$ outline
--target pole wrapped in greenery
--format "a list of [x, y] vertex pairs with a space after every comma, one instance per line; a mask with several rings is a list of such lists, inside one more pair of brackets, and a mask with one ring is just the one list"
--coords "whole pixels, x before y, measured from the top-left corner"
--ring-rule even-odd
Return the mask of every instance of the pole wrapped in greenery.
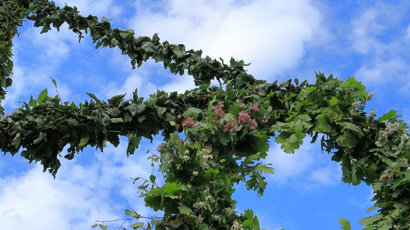
[[[97, 48], [101, 46], [116, 47], [130, 57], [132, 67], [140, 66], [150, 58], [162, 63], [171, 73], [182, 75], [185, 71], [193, 77], [197, 88], [182, 93], [158, 91], [145, 100], [134, 93], [132, 99], [124, 100], [124, 95], [117, 95], [106, 101], [102, 101], [89, 92], [90, 100], [78, 105], [68, 102], [62, 102], [59, 96], [49, 97], [46, 89], [7, 117], [1, 107], [0, 130], [0, 149], [13, 155], [20, 151], [22, 156], [31, 161], [39, 162], [55, 177], [60, 165], [59, 157], [64, 147], [69, 145], [68, 152], [64, 157], [70, 160], [87, 146], [95, 146], [102, 151], [107, 142], [118, 145], [120, 136], [128, 136], [127, 154], [133, 154], [142, 137], [150, 139], [161, 131], [165, 141], [150, 158], [160, 163], [159, 170], [165, 176], [165, 185], [159, 186], [154, 175], [144, 181], [140, 187], [147, 206], [164, 212], [163, 217], [152, 219], [150, 223], [136, 222], [129, 226], [135, 229], [232, 229], [259, 229], [259, 221], [250, 209], [241, 215], [234, 210], [236, 202], [232, 199], [233, 185], [243, 181], [249, 189], [255, 190], [262, 196], [266, 185], [264, 173], [274, 173], [269, 165], [260, 163], [267, 155], [269, 138], [275, 136], [275, 141], [288, 153], [294, 153], [300, 146], [307, 134], [312, 137], [312, 143], [320, 139], [322, 150], [334, 155], [331, 159], [342, 164], [343, 182], [357, 185], [363, 182], [373, 187], [375, 206], [369, 209], [378, 209], [378, 214], [363, 219], [359, 222], [367, 229], [391, 229], [395, 227], [409, 228], [410, 214], [410, 169], [408, 163], [410, 156], [410, 143], [407, 126], [393, 110], [376, 120], [374, 109], [368, 115], [364, 111], [365, 103], [371, 99], [373, 93], [367, 93], [364, 86], [352, 77], [344, 81], [317, 72], [315, 84], [290, 80], [282, 83], [257, 80], [245, 71], [246, 63], [232, 59], [229, 64], [203, 56], [201, 51], [186, 50], [184, 45], [161, 42], [158, 36], [136, 38], [132, 30], [112, 29], [106, 17], [100, 21], [94, 16], [82, 17], [75, 7], [58, 7], [52, 2], [44, 0], [11, 0], [0, 3], [0, 56], [1, 100], [5, 95], [5, 88], [11, 85], [11, 41], [24, 18], [34, 21], [34, 26], [43, 28], [42, 33], [49, 31], [52, 27], [59, 28], [64, 22], [82, 39], [85, 34], [90, 34]], [[142, 218], [138, 213], [127, 209], [126, 214], [137, 220]], [[210, 85], [211, 80], [218, 80], [220, 87]], [[179, 132], [184, 132], [186, 139], [180, 139]], [[346, 229], [348, 224], [341, 220]]]

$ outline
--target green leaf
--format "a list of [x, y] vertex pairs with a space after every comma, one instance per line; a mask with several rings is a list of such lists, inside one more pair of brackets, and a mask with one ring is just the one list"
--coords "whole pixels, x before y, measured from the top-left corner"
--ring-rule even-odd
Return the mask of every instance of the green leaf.
[[219, 173], [219, 170], [218, 169], [210, 168], [206, 170], [205, 169], [204, 176], [206, 179], [210, 179]]
[[153, 183], [155, 183], [156, 177], [157, 176], [151, 175], [150, 177], [150, 181]]
[[166, 183], [163, 187], [163, 191], [169, 195], [175, 195], [173, 194], [177, 191], [180, 191], [182, 189], [182, 185], [181, 184], [177, 184], [177, 183], [172, 182], [170, 183]]
[[41, 104], [42, 104], [42, 103], [47, 97], [48, 93], [47, 89], [44, 89], [39, 95], [37, 99], [38, 103]]
[[334, 106], [338, 103], [338, 99], [336, 97], [332, 96], [333, 97], [329, 100], [329, 104], [330, 106]]
[[274, 174], [274, 168], [269, 166], [270, 164], [266, 165], [259, 165], [255, 167], [255, 170], [268, 174]]
[[106, 225], [99, 224], [100, 229], [105, 230], [107, 230], [108, 226]]
[[103, 17], [101, 21], [101, 23], [103, 23], [110, 20], [111, 19], [109, 19], [105, 17]]
[[362, 218], [359, 222], [359, 224], [362, 225], [366, 226], [371, 224], [376, 221], [381, 219], [384, 217], [380, 214], [378, 214], [373, 216]]
[[51, 76], [52, 82], [57, 89], [57, 83], [55, 79]]
[[134, 116], [138, 114], [140, 114], [144, 112], [146, 108], [146, 105], [144, 104], [133, 104], [135, 103], [131, 104], [131, 105], [127, 107], [128, 111], [130, 111], [131, 115]]
[[345, 147], [353, 149], [351, 148], [353, 148], [358, 144], [358, 140], [356, 136], [350, 133], [346, 132], [341, 135], [338, 136], [336, 140], [339, 144]]
[[192, 214], [192, 209], [191, 209], [188, 207], [184, 205], [180, 205], [179, 207], [178, 205], [178, 209], [181, 214], [190, 215]]
[[361, 128], [358, 126], [352, 123], [348, 122], [342, 122], [341, 125], [346, 129], [352, 131], [360, 137], [363, 137], [364, 135], [364, 134]]
[[367, 213], [372, 211], [376, 209], [377, 207], [378, 206], [374, 206], [366, 210]]
[[341, 89], [342, 88], [352, 89], [359, 92], [359, 98], [362, 98], [367, 97], [367, 93], [365, 91], [365, 86], [360, 83], [362, 82], [358, 82], [354, 77], [349, 77], [345, 82], [345, 83], [341, 85]]
[[98, 224], [95, 224], [90, 227], [93, 228], [94, 228], [98, 226]]
[[30, 106], [33, 107], [37, 106], [37, 101], [31, 96], [29, 103]]
[[350, 222], [346, 219], [345, 218], [341, 218], [340, 217], [339, 222], [341, 225], [341, 229], [346, 230], [351, 230], [351, 226]]
[[156, 50], [152, 42], [147, 42], [145, 43], [140, 47], [146, 52], [146, 53], [150, 55], [155, 53], [156, 51]]
[[309, 94], [316, 90], [317, 88], [318, 87], [311, 86], [310, 87], [306, 87], [306, 89], [305, 89], [307, 92]]
[[388, 112], [378, 119], [377, 120], [377, 121], [381, 121], [388, 120], [388, 121], [399, 117], [402, 115], [396, 115], [398, 111], [392, 110]]
[[87, 92], [88, 97], [89, 96], [97, 102], [97, 104], [101, 104], [101, 102], [94, 94]]
[[138, 223], [131, 224], [130, 227], [134, 229], [138, 229], [143, 228], [144, 224], [143, 222], [136, 222]]
[[79, 147], [83, 147], [88, 143], [89, 139], [89, 137], [87, 133], [86, 135], [82, 136], [78, 145]]
[[110, 42], [112, 46], [114, 46], [118, 45], [119, 42], [118, 41], [116, 38], [112, 38], [111, 42]]
[[126, 92], [125, 94], [117, 95], [113, 96], [112, 98], [108, 99], [109, 104], [112, 105], [117, 106], [122, 99], [126, 96]]

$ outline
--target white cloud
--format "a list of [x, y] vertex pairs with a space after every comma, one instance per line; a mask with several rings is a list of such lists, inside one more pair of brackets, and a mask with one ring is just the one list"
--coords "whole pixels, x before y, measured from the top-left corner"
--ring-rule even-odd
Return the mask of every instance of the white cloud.
[[406, 35], [406, 37], [405, 37], [407, 41], [410, 41], [410, 23], [407, 28]]
[[89, 14], [94, 15], [101, 17], [105, 16], [106, 17], [119, 17], [122, 12], [122, 7], [117, 4], [116, 4], [111, 0], [101, 0], [97, 1], [93, 0], [55, 0], [55, 1], [59, 6], [63, 6], [66, 4], [70, 6], [76, 6], [80, 12], [80, 14], [84, 16], [88, 16]]
[[396, 5], [380, 4], [376, 4], [363, 12], [359, 17], [352, 21], [352, 32], [351, 39], [353, 43], [353, 48], [360, 53], [365, 54], [375, 52], [381, 52], [380, 49], [384, 48], [384, 44], [379, 40], [378, 36], [383, 34], [387, 30], [391, 27], [396, 24], [405, 13], [402, 7]]
[[119, 87], [117, 87], [115, 82], [108, 84], [106, 89], [105, 90], [105, 96], [108, 98], [113, 97], [111, 96], [127, 93], [126, 97], [128, 98], [132, 98], [133, 93], [137, 87], [138, 91], [138, 96], [141, 97], [141, 96], [145, 98], [146, 97], [150, 94], [156, 92], [157, 87], [153, 84], [139, 76], [140, 75], [132, 74], [131, 75], [127, 77], [124, 83]]
[[263, 0], [239, 2], [231, 0], [227, 1], [220, 0], [204, 1], [174, 0], [170, 1], [161, 1], [162, 7], [154, 6], [138, 1], [136, 5], [137, 11], [136, 16], [130, 20], [131, 27], [135, 29], [137, 34], [150, 36], [158, 32], [160, 37], [173, 43], [184, 43], [188, 49], [202, 49], [204, 53], [216, 58], [221, 57], [228, 61], [231, 56], [253, 63], [249, 68], [251, 73], [257, 75], [257, 79], [273, 79], [282, 72], [295, 66], [304, 53], [304, 43], [312, 39], [314, 35], [320, 28], [320, 16], [318, 11], [311, 5], [309, 1], [301, 0], [285, 2], [281, 1]]
[[325, 167], [320, 167], [316, 169], [312, 170], [310, 178], [312, 181], [318, 183], [322, 185], [335, 185], [341, 182], [342, 175], [342, 171], [340, 165], [334, 162], [329, 163], [329, 165]]
[[308, 171], [311, 167], [313, 163], [314, 157], [312, 151], [312, 144], [306, 140], [305, 143], [293, 154], [287, 154], [281, 149], [279, 144], [276, 144], [270, 148], [266, 161], [267, 163], [271, 163], [274, 169], [275, 174], [270, 177], [273, 181], [283, 184], [287, 182], [291, 179], [300, 176], [305, 179], [302, 174], [308, 175]]
[[157, 87], [161, 90], [163, 90], [167, 92], [173, 92], [175, 91], [179, 93], [183, 93], [187, 90], [193, 89], [196, 88], [194, 81], [192, 77], [185, 74], [181, 76], [177, 76], [175, 80], [171, 81], [171, 82], [164, 85]]
[[401, 80], [396, 77], [408, 69], [406, 62], [399, 58], [388, 60], [385, 61], [383, 60], [374, 60], [363, 65], [357, 70], [355, 76], [364, 81], [368, 84], [381, 83], [385, 83], [390, 82], [393, 80]]
[[[363, 55], [363, 60], [362, 64], [356, 71], [354, 75], [360, 80], [363, 80], [366, 85], [386, 88], [385, 83], [391, 84], [401, 92], [408, 95], [409, 90], [408, 82], [410, 81], [409, 68], [409, 50], [406, 39], [409, 30], [408, 26], [401, 23], [405, 16], [408, 8], [408, 3], [404, 1], [397, 5], [389, 4], [376, 4], [371, 6], [355, 19], [351, 23], [352, 31], [351, 40], [353, 50], [358, 52]], [[398, 31], [401, 36], [394, 36], [391, 40], [388, 35], [393, 30]]]
[[[15, 47], [12, 49], [16, 56], [13, 60], [14, 64], [13, 73], [13, 84], [8, 88], [8, 92], [5, 100], [1, 103], [8, 108], [14, 109], [22, 105], [18, 102], [23, 95], [27, 99], [31, 93], [35, 98], [44, 88], [54, 89], [50, 77], [54, 75], [63, 61], [67, 58], [70, 52], [70, 46], [78, 42], [76, 35], [67, 30], [67, 26], [63, 25], [60, 31], [52, 30], [44, 34], [40, 34], [41, 28], [29, 28], [14, 40]], [[71, 90], [64, 84], [59, 85], [59, 91], [65, 98], [69, 97]], [[53, 94], [54, 90], [48, 90]]]
[[[39, 165], [16, 177], [6, 176], [0, 179], [0, 221], [4, 230], [20, 229], [29, 228], [34, 230], [63, 229], [88, 229], [97, 220], [109, 220], [121, 217], [126, 208], [133, 209], [145, 216], [153, 214], [149, 209], [144, 207], [143, 198], [138, 198], [137, 186], [133, 185], [130, 178], [138, 176], [149, 177], [150, 163], [145, 158], [144, 151], [136, 152], [141, 156], [135, 155], [127, 158], [125, 153], [126, 145], [122, 144], [118, 148], [108, 147], [103, 154], [98, 155], [90, 165], [81, 165], [65, 160], [55, 180], [47, 173], [43, 173]], [[127, 200], [127, 203], [115, 201], [116, 197]]]

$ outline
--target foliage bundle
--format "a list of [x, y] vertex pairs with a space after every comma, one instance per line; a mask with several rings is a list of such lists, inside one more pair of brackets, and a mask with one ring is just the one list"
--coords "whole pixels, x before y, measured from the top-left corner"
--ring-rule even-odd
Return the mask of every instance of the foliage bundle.
[[[60, 165], [59, 157], [64, 147], [70, 145], [65, 158], [72, 159], [87, 146], [94, 146], [103, 150], [107, 142], [117, 146], [121, 135], [128, 137], [127, 154], [133, 154], [142, 137], [150, 139], [161, 131], [165, 141], [157, 149], [159, 154], [152, 154], [151, 160], [159, 162], [159, 171], [164, 175], [165, 185], [158, 186], [154, 174], [140, 186], [146, 205], [156, 211], [163, 211], [163, 217], [152, 219], [149, 223], [137, 222], [143, 217], [134, 211], [126, 210], [126, 214], [137, 221], [129, 226], [134, 229], [259, 229], [259, 221], [250, 209], [241, 214], [235, 211], [235, 202], [232, 198], [234, 184], [244, 182], [248, 188], [262, 195], [266, 186], [264, 173], [273, 173], [273, 169], [260, 161], [267, 156], [269, 138], [275, 136], [275, 141], [288, 153], [294, 153], [300, 146], [307, 134], [312, 137], [312, 143], [319, 140], [323, 150], [333, 155], [331, 159], [342, 164], [343, 182], [357, 185], [363, 182], [373, 187], [375, 205], [368, 210], [378, 209], [378, 214], [363, 219], [359, 222], [367, 229], [403, 229], [410, 226], [410, 169], [408, 163], [410, 156], [410, 143], [407, 126], [393, 110], [376, 120], [374, 109], [368, 115], [364, 111], [364, 105], [372, 98], [372, 93], [367, 93], [364, 86], [352, 77], [344, 81], [317, 72], [315, 84], [300, 82], [296, 79], [280, 83], [257, 80], [245, 71], [246, 63], [231, 59], [229, 64], [203, 56], [201, 51], [186, 50], [184, 45], [161, 42], [158, 36], [136, 38], [132, 30], [112, 29], [108, 19], [104, 18], [100, 21], [94, 16], [82, 17], [75, 7], [66, 6], [61, 8], [46, 0], [5, 0], [0, 3], [0, 100], [4, 99], [7, 87], [11, 86], [12, 66], [11, 56], [12, 40], [24, 19], [32, 20], [45, 33], [53, 27], [57, 29], [64, 23], [81, 38], [86, 34], [90, 34], [97, 47], [117, 47], [130, 58], [132, 67], [140, 66], [150, 58], [161, 63], [172, 73], [181, 75], [186, 72], [193, 77], [197, 88], [182, 93], [158, 91], [145, 100], [135, 92], [132, 99], [124, 100], [125, 95], [117, 95], [104, 102], [89, 92], [90, 100], [78, 105], [68, 102], [63, 102], [59, 96], [50, 97], [45, 90], [8, 116], [0, 106], [0, 149], [5, 153], [17, 154], [21, 150], [21, 156], [32, 162], [39, 162], [55, 177]], [[342, 229], [349, 229], [351, 224], [341, 218]], [[221, 86], [210, 86], [211, 80], [217, 80]], [[179, 136], [182, 131], [185, 135], [184, 140]], [[105, 229], [104, 224], [98, 224], [100, 228]]]

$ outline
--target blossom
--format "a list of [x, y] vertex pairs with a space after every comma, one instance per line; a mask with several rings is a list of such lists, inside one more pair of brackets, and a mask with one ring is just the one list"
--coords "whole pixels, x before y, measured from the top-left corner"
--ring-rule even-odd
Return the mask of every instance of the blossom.
[[252, 119], [251, 122], [252, 123], [250, 127], [248, 128], [251, 130], [256, 128], [257, 126], [258, 128], [258, 125], [254, 119]]
[[260, 110], [257, 104], [256, 104], [254, 105], [253, 105], [251, 109], [256, 112], [259, 112]]
[[268, 121], [267, 118], [266, 114], [264, 114], [261, 121], [262, 124], [267, 122]]
[[227, 132], [229, 129], [230, 133], [233, 133], [237, 128], [236, 120], [232, 121], [233, 120], [229, 120], [227, 123], [227, 124], [224, 125], [224, 130], [222, 131]]
[[157, 148], [156, 150], [159, 152], [161, 152], [162, 147], [163, 149], [164, 143], [161, 143]]
[[181, 225], [181, 221], [177, 219], [173, 219], [175, 220], [171, 220], [170, 223], [171, 227], [173, 228], [177, 228]]
[[185, 162], [191, 159], [190, 158], [188, 155], [184, 155], [183, 157], [182, 155], [182, 160]]
[[369, 116], [371, 117], [375, 117], [376, 113], [376, 109], [374, 109], [370, 111]]
[[224, 104], [221, 102], [219, 102], [218, 105], [213, 107], [216, 118], [223, 118], [225, 115], [225, 113], [222, 108], [224, 107]]
[[240, 112], [239, 115], [239, 121], [242, 123], [247, 123], [247, 121], [251, 120], [251, 118], [248, 113], [244, 112]]
[[368, 100], [370, 101], [372, 98], [374, 94], [374, 92], [370, 92], [368, 95]]
[[192, 172], [193, 176], [198, 176], [199, 172], [198, 171], [194, 171]]
[[242, 230], [243, 229], [242, 225], [240, 225], [238, 221], [235, 220], [233, 223], [232, 227], [231, 228], [231, 229], [236, 230]]
[[192, 128], [192, 126], [193, 128], [195, 124], [192, 118], [190, 117], [187, 118], [182, 121], [182, 125], [183, 127], [187, 126]]
[[205, 155], [204, 153], [203, 158], [207, 159], [211, 158], [209, 159], [213, 159], [213, 155], [209, 153], [206, 154]]

